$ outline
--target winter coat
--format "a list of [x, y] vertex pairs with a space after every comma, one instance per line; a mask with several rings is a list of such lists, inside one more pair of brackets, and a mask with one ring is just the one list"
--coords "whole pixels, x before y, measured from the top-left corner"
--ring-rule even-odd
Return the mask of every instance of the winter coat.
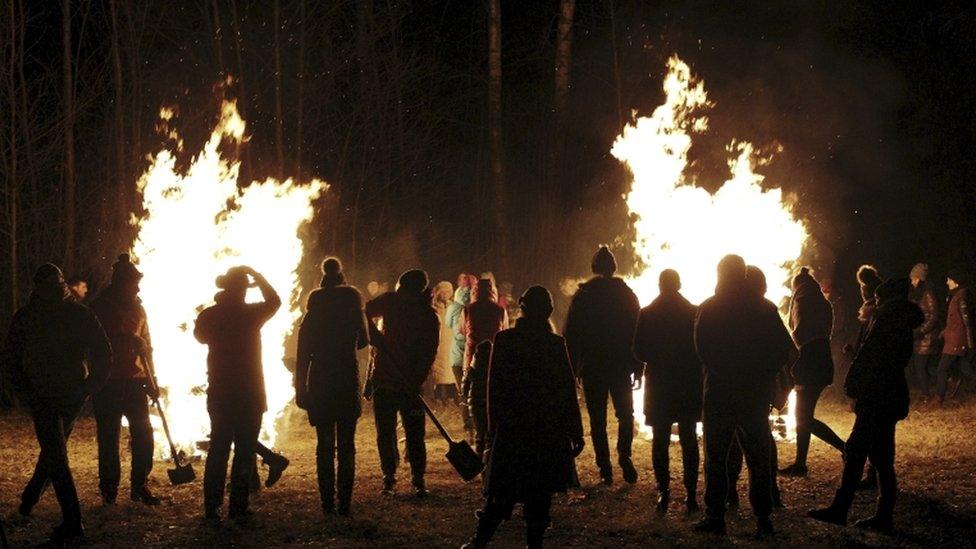
[[34, 292], [27, 304], [16, 312], [11, 322], [3, 350], [2, 365], [15, 390], [26, 393], [28, 400], [41, 399], [73, 403], [99, 390], [110, 375], [112, 355], [110, 343], [97, 318], [89, 308], [61, 295], [45, 295], [41, 292]]
[[645, 367], [644, 416], [648, 426], [663, 422], [669, 423], [700, 418], [702, 402], [702, 367], [694, 346], [694, 332], [697, 307], [677, 292], [662, 294], [640, 312], [634, 339], [634, 352], [638, 359], [646, 363]]
[[792, 296], [789, 315], [790, 325], [793, 341], [799, 348], [799, 357], [791, 369], [796, 385], [814, 387], [825, 387], [833, 384], [834, 367], [830, 347], [830, 340], [833, 324], [833, 308], [814, 279], [808, 277], [805, 281], [799, 282]]
[[733, 402], [752, 403], [758, 401], [769, 402], [773, 399], [774, 383], [777, 374], [795, 349], [791, 338], [775, 306], [767, 300], [742, 294], [733, 289], [720, 291], [700, 305], [695, 328], [695, 346], [704, 369], [704, 402]]
[[480, 346], [476, 351], [470, 367], [465, 371], [462, 386], [462, 394], [470, 410], [476, 410], [487, 411], [487, 390], [489, 367], [491, 356], [491, 347]]
[[554, 334], [547, 322], [522, 318], [516, 324], [515, 328], [503, 331], [496, 336], [488, 376], [488, 416], [489, 436], [493, 442], [488, 459], [485, 480], [486, 496], [521, 501], [534, 494], [565, 491], [573, 477], [574, 459], [571, 448], [571, 440], [583, 437], [581, 417], [576, 397], [575, 385], [564, 339]]
[[944, 342], [942, 354], [954, 356], [965, 356], [968, 350], [974, 350], [974, 329], [972, 315], [973, 306], [971, 293], [967, 287], [958, 287], [951, 292], [947, 312], [946, 326], [944, 332]]
[[264, 301], [259, 303], [248, 303], [231, 299], [224, 290], [215, 296], [216, 304], [203, 310], [196, 320], [194, 335], [198, 341], [209, 346], [207, 364], [208, 382], [207, 395], [209, 408], [224, 409], [239, 408], [266, 411], [267, 405], [262, 360], [261, 328], [277, 311], [281, 303], [280, 298], [270, 288], [264, 293]]
[[923, 281], [917, 287], [912, 290], [910, 300], [921, 308], [924, 318], [922, 325], [917, 328], [914, 335], [914, 353], [918, 355], [929, 355], [936, 354], [938, 350], [935, 344], [938, 335], [937, 330], [940, 312], [935, 293], [927, 282]]
[[371, 341], [378, 350], [374, 366], [373, 381], [375, 388], [418, 395], [432, 368], [439, 342], [439, 321], [426, 294], [413, 295], [400, 290], [381, 294], [366, 304], [366, 316], [371, 319], [382, 317], [383, 329], [381, 334], [371, 334]]
[[639, 301], [634, 293], [620, 277], [595, 276], [581, 285], [572, 299], [566, 321], [565, 334], [575, 374], [583, 379], [608, 380], [640, 373], [642, 369], [640, 362], [634, 357], [632, 347], [634, 333], [640, 309]]
[[439, 322], [439, 342], [434, 364], [431, 371], [430, 380], [433, 384], [437, 385], [458, 384], [453, 372], [451, 357], [454, 345], [454, 335], [452, 330], [447, 321], [447, 310], [449, 305], [435, 305], [435, 313], [437, 314]]
[[299, 328], [295, 384], [297, 402], [308, 411], [309, 421], [314, 426], [338, 419], [355, 418], [361, 414], [361, 398], [357, 351], [367, 346], [369, 341], [362, 296], [355, 287], [343, 285], [318, 288], [309, 295], [306, 313]]
[[866, 414], [895, 419], [904, 419], [908, 414], [909, 396], [905, 372], [913, 352], [913, 331], [923, 323], [925, 317], [918, 306], [908, 300], [896, 298], [883, 304], [877, 309], [875, 319], [862, 347], [853, 362], [845, 380], [846, 395], [855, 400], [854, 410], [856, 414]]
[[484, 297], [479, 297], [476, 291], [471, 303], [465, 308], [463, 318], [463, 331], [466, 337], [464, 364], [465, 368], [469, 367], [477, 345], [483, 341], [493, 341], [496, 334], [508, 327], [508, 319], [506, 310], [494, 300]]
[[463, 367], [467, 336], [463, 332], [463, 323], [464, 319], [463, 314], [465, 307], [470, 303], [471, 287], [460, 287], [455, 290], [453, 302], [448, 305], [446, 316], [447, 323], [452, 332], [453, 340], [451, 350], [451, 361], [452, 367], [456, 368]]
[[146, 313], [138, 297], [128, 297], [123, 294], [118, 286], [109, 284], [92, 303], [91, 308], [98, 318], [110, 341], [113, 352], [112, 370], [109, 379], [125, 379], [148, 378], [150, 370], [144, 361], [151, 356], [152, 348]]

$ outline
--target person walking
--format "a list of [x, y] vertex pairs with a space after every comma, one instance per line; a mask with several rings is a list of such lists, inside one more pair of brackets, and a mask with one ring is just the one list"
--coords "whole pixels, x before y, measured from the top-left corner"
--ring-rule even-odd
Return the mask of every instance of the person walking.
[[938, 335], [936, 330], [939, 322], [940, 312], [935, 293], [928, 279], [929, 267], [926, 263], [918, 263], [911, 269], [910, 276], [912, 287], [909, 300], [918, 305], [924, 316], [924, 320], [921, 326], [916, 330], [911, 368], [916, 388], [923, 400], [928, 398], [930, 386], [929, 366], [933, 355], [937, 354], [936, 340]]
[[810, 511], [808, 515], [816, 520], [845, 526], [850, 508], [863, 473], [865, 461], [869, 459], [876, 469], [878, 477], [879, 494], [875, 516], [857, 522], [857, 527], [890, 532], [894, 527], [893, 517], [897, 488], [894, 464], [895, 454], [895, 428], [898, 421], [908, 416], [909, 394], [905, 371], [913, 353], [914, 332], [924, 321], [924, 316], [918, 306], [908, 300], [911, 284], [908, 278], [885, 281], [877, 290], [878, 309], [875, 320], [863, 345], [848, 373], [845, 383], [846, 395], [854, 400], [855, 423], [846, 444], [846, 457], [840, 486], [830, 506]]
[[551, 524], [550, 512], [553, 493], [566, 491], [573, 477], [574, 461], [584, 447], [582, 425], [573, 376], [564, 339], [553, 333], [549, 319], [553, 309], [551, 294], [540, 285], [528, 289], [519, 300], [522, 315], [514, 327], [497, 334], [488, 372], [488, 427], [492, 444], [484, 479], [485, 504], [479, 512], [476, 534], [463, 548], [477, 549], [486, 547], [501, 523], [510, 518], [515, 504], [522, 503], [526, 525], [526, 546], [532, 549], [542, 548], [545, 531]]
[[110, 344], [96, 316], [87, 308], [70, 297], [61, 268], [49, 263], [40, 266], [33, 275], [33, 289], [28, 303], [14, 314], [3, 348], [1, 364], [12, 385], [29, 407], [40, 449], [40, 454], [32, 476], [21, 497], [19, 514], [29, 516], [48, 483], [52, 484], [62, 513], [62, 522], [54, 528], [51, 540], [54, 545], [80, 542], [84, 536], [80, 505], [68, 459], [67, 440], [71, 433], [73, 424], [86, 399], [101, 388], [110, 375], [112, 358]]
[[623, 279], [614, 276], [617, 267], [615, 258], [607, 246], [600, 246], [590, 263], [594, 277], [581, 285], [572, 299], [566, 320], [565, 335], [575, 373], [581, 379], [590, 420], [590, 429], [596, 461], [603, 484], [611, 485], [613, 478], [607, 430], [607, 406], [608, 394], [613, 404], [618, 423], [617, 455], [624, 480], [632, 484], [636, 482], [638, 475], [632, 461], [632, 444], [634, 432], [633, 405], [633, 389], [639, 385], [644, 365], [634, 357], [632, 344], [640, 308], [638, 299]]
[[328, 515], [336, 512], [343, 517], [350, 514], [355, 475], [355, 436], [358, 419], [362, 413], [356, 351], [369, 345], [368, 332], [362, 296], [355, 287], [346, 285], [341, 263], [337, 258], [331, 257], [323, 261], [321, 287], [310, 294], [306, 313], [299, 328], [297, 363], [295, 378], [296, 404], [308, 412], [309, 423], [315, 428], [317, 437], [316, 458], [319, 490], [323, 512]]
[[[253, 472], [256, 448], [263, 415], [267, 408], [261, 349], [261, 328], [277, 311], [282, 303], [280, 297], [262, 275], [248, 266], [231, 267], [215, 281], [219, 290], [214, 305], [203, 310], [198, 316], [194, 330], [195, 339], [209, 347], [207, 366], [208, 379], [207, 406], [211, 422], [210, 445], [205, 465], [204, 480], [204, 502], [205, 518], [212, 520], [219, 519], [219, 510], [222, 505], [231, 445], [235, 447], [231, 475], [228, 518], [246, 520], [248, 515], [249, 481]], [[253, 285], [260, 290], [263, 301], [256, 303], [245, 303], [246, 291]]]
[[976, 366], [973, 362], [976, 351], [976, 329], [974, 329], [973, 310], [974, 303], [972, 293], [967, 284], [968, 280], [960, 269], [951, 269], [947, 276], [947, 284], [949, 291], [946, 325], [942, 335], [944, 340], [941, 357], [938, 365], [936, 389], [936, 402], [941, 406], [944, 402], [947, 394], [949, 374], [963, 375], [976, 380]]
[[652, 458], [654, 473], [658, 488], [657, 510], [663, 513], [667, 511], [670, 498], [669, 446], [672, 424], [677, 423], [682, 455], [683, 477], [686, 494], [685, 504], [688, 512], [696, 512], [699, 508], [696, 496], [700, 456], [697, 439], [696, 426], [701, 417], [702, 395], [702, 368], [694, 346], [694, 328], [697, 308], [680, 293], [681, 283], [679, 273], [667, 268], [659, 276], [660, 295], [649, 305], [640, 311], [634, 338], [634, 353], [639, 360], [645, 363], [644, 376], [644, 409], [645, 421], [652, 429]]

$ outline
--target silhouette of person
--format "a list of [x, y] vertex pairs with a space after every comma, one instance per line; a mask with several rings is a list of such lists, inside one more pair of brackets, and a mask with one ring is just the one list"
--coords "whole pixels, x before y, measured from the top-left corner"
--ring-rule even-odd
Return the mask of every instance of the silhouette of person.
[[976, 355], [976, 322], [973, 318], [974, 299], [972, 291], [968, 285], [968, 276], [960, 269], [951, 269], [947, 275], [947, 283], [949, 294], [945, 327], [943, 331], [943, 347], [937, 370], [936, 395], [936, 403], [942, 405], [947, 395], [949, 373], [955, 371], [957, 375], [961, 374], [976, 380], [976, 364], [972, 363]]
[[696, 349], [704, 369], [703, 418], [706, 480], [705, 501], [706, 515], [696, 526], [697, 531], [724, 535], [728, 480], [727, 461], [731, 446], [739, 439], [749, 471], [750, 501], [757, 520], [757, 536], [772, 535], [771, 456], [768, 408], [779, 366], [787, 362], [792, 345], [789, 335], [775, 308], [756, 298], [746, 289], [746, 264], [740, 256], [730, 255], [723, 258], [718, 265], [718, 281], [715, 294], [700, 305], [695, 330]]
[[85, 278], [76, 275], [68, 279], [67, 286], [72, 298], [73, 298], [80, 303], [84, 303], [89, 292], [89, 288], [87, 280]]
[[488, 372], [492, 348], [492, 341], [484, 340], [476, 348], [471, 365], [465, 372], [463, 383], [463, 395], [471, 414], [475, 429], [475, 449], [478, 455], [483, 457], [486, 450], [488, 425], [487, 406], [487, 390]]
[[[471, 300], [471, 295], [477, 282], [476, 276], [469, 274], [461, 273], [458, 277], [458, 286], [454, 293], [453, 300], [448, 306], [445, 317], [445, 321], [451, 330], [453, 337], [453, 343], [451, 349], [451, 366], [460, 393], [461, 389], [460, 384], [463, 380], [464, 374], [464, 362], [467, 338], [464, 332], [464, 312]], [[460, 413], [468, 437], [473, 436], [474, 426], [468, 407], [462, 398]]]
[[67, 443], [75, 419], [88, 396], [100, 389], [111, 371], [111, 346], [98, 320], [89, 309], [70, 298], [61, 269], [54, 264], [43, 264], [33, 274], [33, 290], [28, 304], [17, 311], [12, 319], [3, 349], [2, 364], [14, 388], [29, 406], [40, 448], [40, 454], [33, 474], [22, 495], [19, 513], [28, 517], [48, 483], [52, 484], [62, 513], [62, 522], [53, 530], [52, 541], [55, 545], [80, 541], [84, 535], [78, 498], [68, 460]]
[[[358, 419], [361, 414], [361, 403], [357, 351], [369, 345], [368, 332], [362, 296], [355, 287], [346, 285], [341, 263], [338, 258], [330, 257], [323, 262], [321, 287], [310, 294], [306, 314], [301, 323], [298, 338], [298, 359], [295, 378], [296, 404], [308, 412], [309, 423], [315, 427], [317, 436], [316, 460], [322, 509], [325, 514], [349, 515], [355, 477], [355, 436]], [[337, 490], [336, 461], [338, 461], [338, 495]]]
[[830, 506], [808, 512], [810, 517], [823, 522], [846, 525], [847, 517], [864, 470], [865, 461], [869, 459], [877, 471], [879, 493], [875, 515], [857, 522], [858, 527], [883, 531], [892, 531], [897, 484], [894, 466], [896, 424], [908, 415], [909, 396], [905, 370], [912, 356], [915, 330], [923, 323], [924, 317], [918, 306], [907, 299], [912, 285], [907, 278], [888, 280], [877, 288], [876, 295], [878, 308], [868, 334], [847, 375], [845, 386], [846, 394], [854, 400], [855, 423], [846, 444], [846, 457], [840, 486]]
[[539, 285], [528, 289], [519, 300], [522, 313], [514, 328], [499, 333], [496, 337], [488, 373], [488, 427], [492, 444], [485, 475], [485, 505], [478, 513], [479, 519], [475, 537], [463, 547], [471, 549], [486, 547], [501, 522], [510, 518], [515, 505], [522, 502], [526, 528], [527, 547], [541, 548], [545, 531], [549, 527], [552, 493], [566, 491], [574, 477], [574, 461], [584, 447], [581, 417], [576, 398], [575, 385], [564, 339], [553, 333], [549, 320], [553, 307], [550, 293]]
[[[208, 375], [207, 404], [211, 422], [210, 446], [205, 465], [204, 482], [205, 518], [219, 520], [219, 509], [222, 504], [231, 444], [234, 448], [228, 516], [235, 519], [245, 519], [248, 513], [248, 487], [254, 464], [254, 457], [263, 414], [267, 408], [261, 353], [261, 328], [275, 313], [281, 305], [281, 299], [264, 277], [249, 266], [232, 267], [216, 279], [216, 285], [220, 290], [215, 297], [215, 305], [204, 309], [197, 318], [194, 333], [198, 341], [209, 346], [207, 365]], [[246, 304], [245, 297], [252, 280], [262, 294], [263, 302]]]
[[931, 283], [928, 279], [929, 273], [929, 265], [924, 263], [918, 263], [910, 270], [910, 278], [912, 285], [910, 300], [921, 308], [925, 319], [923, 324], [916, 330], [914, 348], [911, 368], [916, 387], [924, 401], [929, 397], [930, 383], [929, 367], [931, 360], [939, 351], [937, 344], [939, 334], [937, 330], [940, 319], [940, 307], [934, 290]]
[[670, 499], [669, 443], [672, 424], [677, 423], [682, 454], [684, 485], [686, 489], [686, 507], [689, 513], [699, 510], [696, 495], [700, 457], [697, 439], [696, 424], [701, 417], [702, 397], [702, 367], [694, 347], [694, 327], [697, 308], [680, 293], [681, 284], [679, 273], [668, 268], [659, 275], [660, 295], [649, 305], [641, 310], [634, 338], [634, 352], [638, 359], [646, 363], [644, 371], [645, 386], [644, 401], [645, 422], [652, 427], [652, 460], [659, 493], [657, 510], [666, 513]]
[[607, 432], [607, 407], [608, 393], [613, 404], [618, 423], [617, 455], [624, 479], [627, 483], [636, 483], [638, 474], [631, 457], [634, 428], [633, 411], [633, 388], [639, 385], [643, 366], [633, 355], [632, 343], [640, 308], [638, 298], [621, 278], [613, 276], [617, 266], [614, 256], [606, 246], [601, 246], [593, 257], [591, 267], [595, 276], [581, 285], [572, 299], [566, 320], [565, 335], [575, 373], [582, 380], [596, 462], [603, 482], [608, 485], [612, 484], [612, 470]]
[[465, 369], [469, 368], [477, 345], [484, 341], [492, 341], [498, 332], [508, 327], [508, 317], [507, 312], [498, 302], [497, 290], [492, 279], [488, 278], [481, 278], [477, 282], [471, 297], [471, 301], [464, 310], [463, 317], [463, 331], [466, 337], [464, 364]]
[[421, 270], [412, 270], [401, 274], [395, 291], [381, 294], [366, 304], [365, 311], [368, 319], [382, 318], [383, 332], [374, 331], [371, 324], [370, 339], [377, 351], [372, 383], [374, 387], [373, 402], [378, 451], [383, 475], [383, 494], [393, 495], [396, 485], [396, 472], [399, 459], [397, 443], [396, 424], [398, 415], [402, 421], [415, 494], [420, 498], [427, 494], [425, 479], [426, 466], [425, 413], [419, 398], [422, 387], [432, 368], [439, 341], [439, 320], [431, 305], [427, 274]]
[[131, 263], [128, 254], [121, 254], [113, 265], [111, 282], [92, 303], [92, 309], [98, 317], [110, 340], [113, 351], [113, 362], [111, 374], [105, 386], [92, 397], [97, 429], [99, 475], [99, 486], [103, 503], [110, 505], [116, 502], [121, 475], [119, 445], [122, 417], [128, 421], [131, 448], [130, 495], [132, 500], [149, 505], [158, 505], [161, 500], [150, 492], [147, 481], [152, 468], [154, 443], [153, 432], [149, 417], [148, 397], [156, 385], [148, 380], [151, 375], [152, 346], [146, 313], [139, 297], [139, 283], [144, 275]]

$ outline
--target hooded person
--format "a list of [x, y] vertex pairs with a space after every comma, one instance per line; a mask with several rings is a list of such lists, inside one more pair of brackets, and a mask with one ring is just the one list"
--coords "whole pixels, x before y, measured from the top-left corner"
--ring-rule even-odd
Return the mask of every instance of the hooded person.
[[918, 305], [924, 316], [924, 320], [921, 326], [916, 330], [911, 368], [916, 388], [924, 399], [928, 397], [930, 384], [929, 367], [932, 357], [938, 353], [936, 342], [938, 337], [937, 328], [939, 322], [940, 310], [937, 298], [931, 284], [928, 279], [929, 267], [926, 263], [918, 263], [911, 269], [910, 278], [912, 287], [909, 300]]
[[425, 427], [426, 423], [425, 411], [419, 397], [424, 382], [429, 375], [435, 359], [439, 342], [439, 320], [431, 305], [427, 274], [421, 270], [411, 270], [401, 274], [395, 291], [383, 293], [366, 304], [365, 311], [368, 320], [382, 318], [382, 333], [370, 326], [370, 339], [377, 352], [373, 377], [373, 408], [376, 427], [377, 445], [383, 476], [383, 493], [391, 495], [395, 492], [397, 466], [399, 461], [396, 424], [398, 415], [403, 425], [415, 493], [419, 498], [427, 494], [425, 481], [426, 461]]
[[454, 301], [454, 289], [451, 283], [447, 281], [441, 281], [436, 284], [432, 290], [433, 306], [439, 320], [440, 325], [438, 350], [430, 376], [429, 381], [433, 387], [433, 395], [435, 402], [446, 404], [457, 402], [459, 380], [455, 378], [452, 366], [452, 356], [454, 340], [453, 331], [448, 321], [448, 309]]
[[[204, 471], [204, 516], [210, 520], [219, 520], [219, 510], [223, 502], [230, 448], [234, 445], [228, 517], [245, 521], [248, 514], [249, 482], [253, 473], [262, 417], [267, 407], [261, 348], [261, 328], [277, 311], [282, 303], [280, 297], [262, 275], [250, 267], [241, 266], [232, 268], [215, 280], [219, 291], [215, 297], [215, 303], [198, 314], [193, 334], [198, 341], [208, 346], [207, 369], [208, 378], [207, 407], [211, 422], [210, 444]], [[263, 302], [245, 303], [246, 291], [253, 285], [260, 290]]]
[[103, 502], [108, 505], [115, 504], [121, 475], [119, 448], [122, 417], [128, 422], [131, 450], [130, 499], [151, 506], [160, 504], [161, 500], [150, 492], [147, 482], [153, 465], [153, 431], [149, 416], [149, 397], [159, 397], [154, 393], [156, 384], [152, 379], [152, 345], [146, 312], [139, 297], [139, 284], [143, 275], [131, 261], [128, 254], [121, 254], [113, 265], [110, 284], [93, 301], [91, 307], [98, 317], [110, 340], [113, 350], [113, 366], [108, 382], [92, 399], [96, 425], [98, 453], [99, 487]]
[[792, 369], [796, 393], [796, 410], [797, 432], [796, 455], [794, 463], [780, 470], [782, 474], [789, 476], [807, 476], [807, 459], [811, 435], [815, 435], [843, 454], [845, 442], [826, 424], [815, 418], [816, 405], [824, 389], [832, 384], [834, 371], [830, 342], [833, 326], [833, 310], [816, 279], [810, 273], [809, 268], [803, 266], [792, 281], [793, 292], [790, 304], [789, 319], [791, 333], [794, 342], [799, 349], [799, 356]]
[[876, 290], [883, 282], [876, 267], [869, 265], [863, 265], [856, 271], [856, 277], [859, 287], [862, 303], [858, 311], [859, 331], [856, 340], [844, 346], [844, 351], [848, 358], [853, 359], [865, 340], [876, 309], [876, 299], [875, 294]]
[[634, 338], [634, 355], [644, 363], [644, 416], [653, 433], [652, 450], [653, 466], [659, 493], [657, 505], [659, 512], [666, 512], [670, 498], [669, 444], [672, 425], [677, 422], [681, 447], [687, 510], [692, 513], [698, 509], [696, 495], [700, 455], [697, 442], [696, 423], [701, 419], [702, 387], [702, 368], [694, 347], [694, 327], [697, 308], [680, 293], [681, 283], [679, 273], [668, 268], [659, 275], [660, 294], [652, 303], [640, 311]]
[[968, 286], [968, 277], [961, 269], [951, 269], [947, 275], [947, 283], [949, 294], [945, 327], [942, 334], [944, 343], [937, 371], [936, 394], [936, 402], [941, 405], [946, 398], [949, 374], [956, 372], [972, 379], [976, 379], [976, 366], [973, 361], [976, 356], [976, 328], [973, 316], [974, 299], [971, 290]]
[[344, 516], [349, 516], [355, 476], [355, 438], [357, 423], [361, 413], [361, 396], [357, 357], [357, 351], [369, 345], [368, 332], [362, 295], [355, 287], [347, 285], [340, 260], [330, 256], [322, 264], [323, 277], [321, 286], [309, 295], [306, 313], [299, 327], [295, 384], [297, 405], [308, 412], [309, 423], [315, 428], [317, 437], [316, 458], [318, 482], [323, 512], [329, 514], [336, 512]]
[[844, 388], [847, 396], [854, 400], [855, 422], [846, 444], [846, 454], [841, 483], [830, 506], [808, 512], [810, 518], [844, 526], [866, 463], [870, 459], [878, 474], [879, 494], [875, 516], [857, 522], [858, 527], [889, 532], [893, 527], [893, 517], [897, 486], [894, 464], [895, 454], [895, 428], [897, 423], [908, 415], [909, 395], [905, 372], [913, 351], [914, 331], [924, 322], [924, 316], [918, 306], [908, 300], [911, 284], [907, 278], [889, 280], [878, 287], [876, 294], [878, 306], [874, 321], [864, 342], [847, 375]]
[[[453, 301], [448, 305], [446, 315], [446, 322], [451, 331], [453, 337], [450, 354], [452, 371], [456, 381], [463, 380], [464, 372], [464, 360], [467, 338], [463, 330], [464, 326], [464, 311], [470, 302], [473, 289], [477, 282], [477, 278], [473, 275], [463, 273], [458, 276], [458, 286], [455, 291]], [[466, 432], [471, 436], [474, 428], [468, 408], [462, 400], [460, 412]], [[459, 385], [458, 390], [462, 391]]]
[[632, 344], [640, 308], [639, 300], [623, 279], [614, 276], [617, 266], [615, 258], [607, 246], [600, 246], [590, 263], [594, 277], [581, 285], [573, 297], [568, 311], [564, 333], [576, 376], [581, 379], [590, 420], [590, 428], [596, 462], [604, 485], [612, 484], [613, 476], [607, 432], [607, 397], [612, 401], [618, 424], [617, 457], [625, 481], [631, 484], [637, 482], [637, 471], [632, 462], [632, 444], [634, 432], [633, 407], [633, 388], [639, 385], [644, 365], [634, 357]]
[[551, 523], [550, 513], [552, 494], [566, 491], [574, 476], [574, 460], [584, 448], [583, 433], [580, 413], [576, 398], [575, 385], [564, 339], [553, 333], [549, 319], [553, 309], [551, 293], [539, 285], [528, 289], [520, 298], [521, 315], [514, 328], [499, 333], [496, 337], [488, 371], [488, 426], [491, 448], [484, 477], [485, 504], [477, 514], [479, 519], [475, 537], [463, 547], [470, 549], [485, 548], [499, 525], [510, 517], [515, 504], [522, 503], [526, 527], [527, 548], [541, 548], [545, 531]]
[[477, 281], [471, 296], [471, 301], [464, 311], [462, 330], [466, 337], [464, 368], [469, 368], [475, 349], [482, 341], [492, 341], [498, 332], [508, 327], [508, 316], [504, 307], [498, 303], [497, 288], [494, 283], [493, 279], [483, 277]]
[[54, 264], [44, 264], [37, 269], [33, 277], [33, 290], [28, 303], [14, 314], [4, 344], [1, 364], [14, 389], [28, 405], [40, 448], [40, 454], [33, 474], [22, 495], [19, 514], [29, 516], [48, 483], [52, 484], [62, 513], [62, 522], [54, 530], [52, 540], [56, 545], [79, 541], [83, 538], [83, 531], [80, 506], [68, 460], [67, 443], [74, 421], [88, 396], [98, 391], [108, 378], [112, 364], [111, 346], [97, 318], [89, 309], [70, 298], [61, 269]]

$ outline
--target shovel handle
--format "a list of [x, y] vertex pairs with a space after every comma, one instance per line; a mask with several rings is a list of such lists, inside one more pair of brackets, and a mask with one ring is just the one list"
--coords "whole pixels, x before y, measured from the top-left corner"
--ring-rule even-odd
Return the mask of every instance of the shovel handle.
[[182, 465], [175, 445], [172, 439], [164, 411], [159, 398], [159, 388], [156, 382], [154, 366], [149, 356], [145, 355], [141, 357], [148, 370], [148, 380], [154, 396], [152, 400], [159, 414], [165, 435], [169, 444], [173, 461], [178, 466]]
[[453, 444], [454, 442], [433, 411], [425, 400], [422, 395], [417, 395], [418, 399], [425, 411], [432, 421], [442, 436], [449, 444]]

